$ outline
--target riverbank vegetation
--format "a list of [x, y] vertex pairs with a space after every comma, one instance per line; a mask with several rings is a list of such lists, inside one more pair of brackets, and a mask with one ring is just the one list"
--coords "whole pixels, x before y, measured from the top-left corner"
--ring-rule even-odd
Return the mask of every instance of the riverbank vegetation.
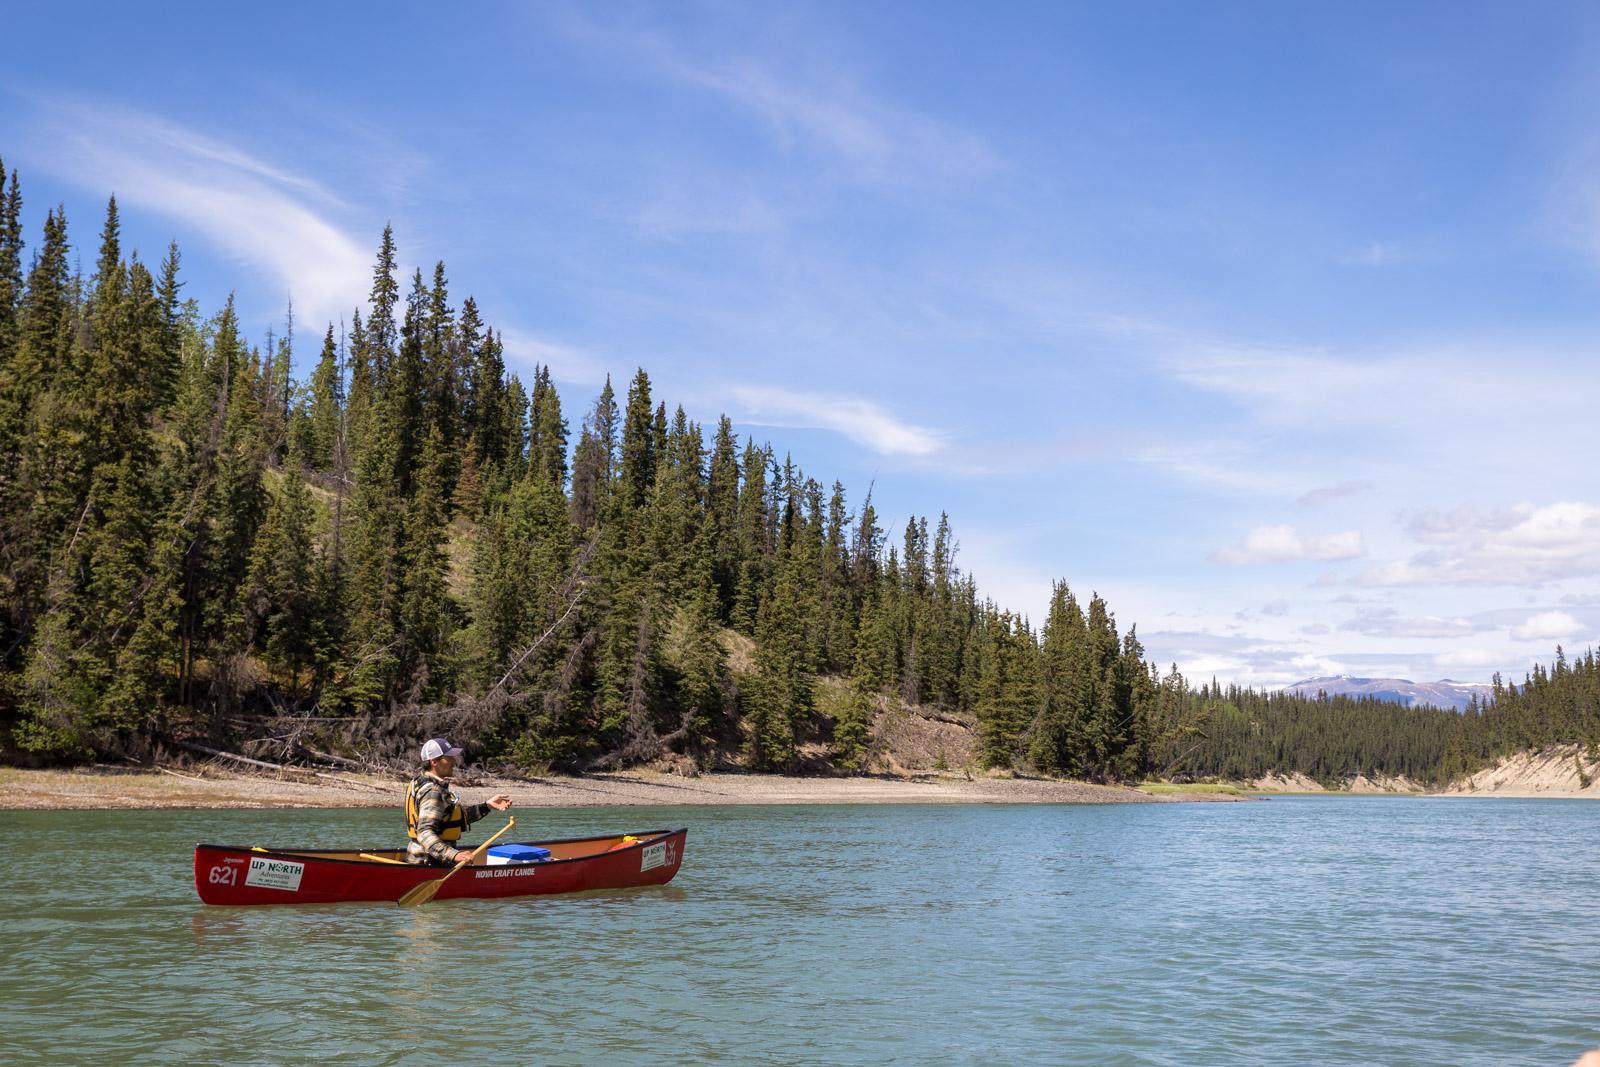
[[274, 759], [369, 764], [405, 760], [419, 737], [448, 732], [510, 767], [604, 770], [662, 759], [763, 770], [857, 771], [873, 767], [882, 716], [906, 707], [973, 731], [975, 765], [1102, 780], [1302, 773], [1325, 780], [1362, 772], [1437, 782], [1518, 744], [1600, 740], [1595, 660], [1535, 669], [1526, 688], [1498, 687], [1495, 706], [1458, 714], [1347, 699], [1319, 700], [1200, 685], [1149, 664], [1134, 627], [1121, 628], [1105, 600], [1056, 584], [1042, 625], [992, 602], [958, 565], [949, 518], [885, 522], [871, 503], [756, 440], [738, 438], [728, 417], [706, 428], [657, 397], [643, 368], [619, 390], [609, 381], [576, 417], [544, 368], [508, 372], [502, 335], [470, 296], [457, 302], [443, 263], [405, 275], [390, 231], [381, 238], [367, 304], [305, 346], [291, 316], [259, 345], [245, 339], [231, 300], [216, 310], [185, 299], [176, 245], [153, 267], [123, 245], [115, 200], [106, 211], [91, 275], [78, 274], [64, 210], [50, 210], [24, 272], [21, 187], [14, 171], [0, 189], [0, 742], [8, 761], [68, 761], [112, 755], [141, 760], [184, 743], [227, 747]]

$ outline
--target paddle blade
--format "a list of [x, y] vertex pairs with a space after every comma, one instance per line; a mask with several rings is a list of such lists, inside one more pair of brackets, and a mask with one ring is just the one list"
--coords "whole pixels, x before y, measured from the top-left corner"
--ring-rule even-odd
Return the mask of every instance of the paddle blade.
[[408, 907], [420, 905], [432, 901], [446, 878], [438, 878], [421, 883], [406, 892], [396, 903], [402, 907]]
[[506, 826], [482, 843], [465, 859], [460, 861], [446, 874], [441, 878], [420, 884], [407, 892], [397, 902], [401, 907], [413, 906], [422, 904], [432, 900], [439, 890], [443, 883], [469, 865], [488, 848], [490, 844], [515, 826], [515, 817], [510, 817]]

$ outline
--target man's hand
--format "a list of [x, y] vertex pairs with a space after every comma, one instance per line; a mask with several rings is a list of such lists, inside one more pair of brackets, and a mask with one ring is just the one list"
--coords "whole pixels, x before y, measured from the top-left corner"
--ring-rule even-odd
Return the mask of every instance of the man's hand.
[[505, 811], [512, 807], [513, 801], [509, 795], [503, 794], [499, 794], [490, 798], [487, 802], [492, 809], [498, 811]]
[[452, 863], [457, 864], [470, 859], [473, 855], [475, 850], [458, 850], [451, 859]]

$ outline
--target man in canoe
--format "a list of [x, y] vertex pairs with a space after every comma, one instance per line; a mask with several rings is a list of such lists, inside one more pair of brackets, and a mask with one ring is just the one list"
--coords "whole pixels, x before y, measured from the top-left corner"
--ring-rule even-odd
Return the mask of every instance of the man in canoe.
[[487, 815], [490, 810], [504, 811], [513, 806], [511, 796], [496, 794], [485, 803], [462, 806], [449, 782], [464, 750], [443, 738], [433, 738], [422, 745], [421, 757], [425, 770], [408, 785], [406, 804], [408, 828], [407, 863], [427, 865], [450, 865], [467, 858], [472, 850], [456, 848], [456, 844], [467, 827]]

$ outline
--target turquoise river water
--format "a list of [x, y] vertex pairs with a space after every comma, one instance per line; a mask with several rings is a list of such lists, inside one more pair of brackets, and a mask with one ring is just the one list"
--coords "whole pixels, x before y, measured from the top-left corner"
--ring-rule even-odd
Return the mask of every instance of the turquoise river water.
[[666, 888], [513, 901], [450, 901], [413, 909], [366, 905], [214, 909], [200, 904], [191, 885], [194, 842], [363, 848], [395, 842], [398, 811], [8, 812], [0, 837], [7, 886], [0, 922], [0, 1060], [6, 1063], [271, 1064], [495, 1063], [1544, 1064], [1564, 1066], [1600, 1040], [1600, 805], [1561, 801], [1327, 797], [1273, 799], [1257, 803], [1114, 806], [846, 806], [521, 810], [517, 834], [525, 839], [688, 825], [684, 869]]

